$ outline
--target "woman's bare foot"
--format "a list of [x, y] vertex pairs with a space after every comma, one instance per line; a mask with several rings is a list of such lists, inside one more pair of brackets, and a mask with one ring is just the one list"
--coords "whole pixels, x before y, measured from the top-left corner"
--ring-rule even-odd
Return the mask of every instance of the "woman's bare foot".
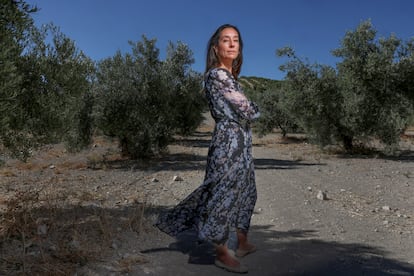
[[216, 256], [215, 265], [228, 271], [238, 273], [247, 273], [248, 270], [246, 266], [243, 265], [236, 259], [235, 254], [233, 251], [228, 249], [226, 245], [216, 245]]
[[238, 246], [240, 247], [236, 250], [236, 254], [234, 254], [238, 257], [243, 257], [249, 254], [254, 253], [257, 249], [255, 245], [248, 243], [243, 246]]

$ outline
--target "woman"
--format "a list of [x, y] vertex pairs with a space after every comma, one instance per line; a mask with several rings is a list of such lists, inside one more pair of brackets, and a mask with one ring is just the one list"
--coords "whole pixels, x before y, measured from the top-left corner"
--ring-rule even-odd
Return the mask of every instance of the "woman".
[[226, 24], [219, 27], [210, 39], [208, 45], [205, 78], [205, 89], [211, 114], [216, 123], [208, 154], [204, 183], [173, 209], [160, 217], [156, 225], [163, 231], [173, 236], [190, 229], [196, 230], [200, 239], [215, 243], [216, 255], [215, 265], [232, 272], [244, 273], [248, 270], [236, 257], [242, 257], [255, 251], [256, 247], [247, 241], [247, 235], [250, 225], [250, 221], [257, 197], [252, 152], [252, 140], [250, 122], [260, 116], [257, 106], [248, 100], [242, 91], [237, 79], [241, 69], [243, 58], [242, 52], [243, 44], [239, 30], [234, 26]]

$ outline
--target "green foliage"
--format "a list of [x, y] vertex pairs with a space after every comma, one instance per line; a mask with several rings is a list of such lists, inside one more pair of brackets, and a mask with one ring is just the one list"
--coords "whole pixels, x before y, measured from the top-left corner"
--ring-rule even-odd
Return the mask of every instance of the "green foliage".
[[[414, 101], [409, 99], [409, 94], [413, 92], [412, 79], [408, 74], [414, 69], [412, 45], [404, 45], [402, 41], [393, 35], [388, 38], [382, 38], [375, 40], [376, 31], [372, 29], [370, 21], [362, 23], [355, 32], [348, 32], [342, 42], [342, 47], [332, 53], [343, 60], [338, 66], [338, 84], [343, 95], [351, 100], [345, 105], [346, 111], [341, 121], [347, 132], [359, 139], [364, 139], [368, 137], [376, 137], [389, 146], [393, 147], [399, 140], [399, 136], [407, 126], [408, 119], [413, 110]], [[407, 61], [411, 60], [411, 64]]]
[[[84, 118], [93, 110], [85, 105], [90, 98], [84, 95], [89, 93], [94, 66], [90, 59], [76, 48], [74, 42], [60, 32], [58, 28], [50, 24], [40, 29], [35, 28], [29, 14], [37, 10], [30, 7], [22, 1], [3, 1], [1, 8], [2, 17], [1, 24], [2, 46], [0, 51], [1, 67], [1, 99], [0, 110], [2, 114], [0, 122], [0, 142], [14, 155], [24, 160], [30, 155], [30, 151], [36, 146], [45, 143], [66, 141], [70, 149], [77, 149], [89, 143], [90, 137], [91, 120], [85, 121]], [[50, 39], [51, 43], [46, 43], [46, 39]]]
[[37, 11], [23, 1], [2, 1], [0, 8], [0, 32], [1, 38], [0, 59], [1, 110], [0, 125], [0, 146], [23, 160], [27, 158], [34, 147], [47, 143], [65, 142], [68, 149], [74, 151], [90, 144], [95, 118], [104, 132], [119, 138], [124, 152], [133, 157], [144, 157], [162, 151], [175, 133], [185, 134], [192, 133], [202, 120], [201, 112], [205, 105], [204, 98], [200, 95], [202, 78], [200, 74], [191, 71], [190, 66], [193, 62], [192, 54], [189, 48], [181, 43], [168, 45], [166, 61], [159, 61], [159, 51], [155, 46], [155, 40], [149, 40], [144, 37], [142, 42], [131, 43], [133, 53], [122, 56], [119, 52], [112, 58], [102, 61], [99, 65], [99, 72], [95, 76], [95, 64], [78, 49], [72, 40], [60, 32], [59, 28], [51, 24], [36, 29], [30, 14]]
[[20, 153], [19, 149], [15, 146], [17, 141], [23, 144], [25, 148], [30, 148], [30, 139], [18, 131], [13, 129], [14, 118], [19, 107], [18, 98], [18, 94], [21, 89], [22, 83], [24, 79], [24, 75], [20, 70], [20, 65], [22, 61], [21, 55], [28, 40], [28, 34], [33, 26], [33, 21], [29, 15], [37, 10], [22, 1], [1, 1], [0, 6], [0, 99], [0, 141], [4, 146], [12, 149], [16, 154]]
[[[27, 62], [25, 67], [27, 76], [25, 86], [26, 90], [25, 97], [31, 99], [31, 103], [27, 104], [26, 117], [31, 118], [26, 123], [35, 135], [44, 143], [66, 141], [71, 149], [80, 148], [90, 143], [90, 134], [92, 125], [91, 120], [85, 121], [85, 116], [91, 118], [90, 96], [91, 80], [94, 70], [94, 63], [80, 51], [76, 47], [73, 41], [60, 32], [58, 28], [52, 25], [47, 25], [34, 34], [34, 42], [26, 57]], [[45, 44], [47, 37], [51, 37], [53, 44]]]
[[334, 141], [336, 137], [340, 136], [339, 131], [340, 126], [337, 123], [341, 113], [341, 107], [342, 97], [336, 86], [336, 74], [334, 69], [328, 66], [322, 66], [315, 64], [309, 64], [301, 60], [291, 52], [288, 52], [292, 60], [284, 66], [283, 70], [288, 71], [287, 80], [284, 85], [280, 99], [280, 103], [285, 109], [287, 114], [289, 114], [295, 123], [307, 133], [310, 139], [315, 141], [323, 146], [330, 144]]
[[258, 98], [257, 102], [260, 107], [261, 116], [255, 124], [255, 129], [259, 135], [264, 135], [272, 132], [275, 128], [279, 128], [282, 132], [282, 136], [286, 136], [288, 132], [297, 132], [301, 129], [295, 122], [291, 116], [282, 101], [281, 97], [284, 93], [279, 89], [277, 90], [267, 90], [262, 93]]
[[162, 64], [162, 72], [163, 80], [166, 84], [167, 89], [169, 89], [171, 98], [169, 98], [171, 114], [174, 118], [172, 119], [174, 132], [179, 134], [186, 135], [191, 134], [199, 125], [203, 121], [202, 111], [206, 105], [206, 101], [201, 89], [202, 77], [201, 75], [191, 70], [190, 65], [194, 63], [193, 55], [188, 46], [180, 42], [176, 45], [170, 42], [167, 49], [167, 55], [166, 59]]
[[201, 110], [196, 93], [201, 90], [201, 77], [189, 70], [189, 66], [193, 61], [191, 53], [185, 45], [180, 43], [176, 45], [170, 44], [165, 62], [159, 60], [159, 50], [155, 47], [156, 39], [149, 40], [144, 35], [141, 42], [131, 43], [133, 53], [122, 55], [119, 51], [114, 57], [106, 59], [99, 63], [97, 75], [98, 83], [96, 88], [97, 98], [97, 116], [98, 126], [108, 135], [118, 137], [124, 154], [134, 158], [149, 157], [163, 151], [171, 140], [172, 136], [175, 132], [186, 132], [192, 130], [200, 122]]
[[93, 95], [89, 90], [78, 99], [78, 107], [72, 115], [72, 117], [74, 124], [67, 130], [65, 138], [66, 146], [68, 150], [73, 152], [78, 151], [87, 146], [90, 145], [93, 133], [93, 130], [95, 126], [94, 121], [93, 112], [93, 108], [95, 104], [95, 99]]
[[279, 49], [277, 55], [282, 56], [287, 56], [290, 60], [280, 68], [287, 73], [280, 99], [281, 104], [286, 107], [288, 113], [295, 121], [318, 144], [322, 146], [330, 144], [339, 143], [348, 151], [352, 151], [354, 141], [364, 141], [377, 138], [392, 149], [397, 143], [401, 133], [407, 127], [408, 121], [413, 112], [413, 85], [412, 74], [414, 69], [413, 56], [413, 41], [405, 44], [394, 36], [375, 40], [376, 32], [369, 21], [362, 23], [355, 31], [347, 33], [342, 42], [342, 47], [333, 51], [334, 56], [342, 58], [342, 62], [337, 64], [337, 69], [327, 66], [307, 63], [298, 58], [292, 49], [288, 48]]
[[284, 136], [289, 132], [296, 132], [299, 128], [290, 117], [285, 108], [281, 103], [280, 97], [282, 93], [281, 94], [282, 81], [268, 79], [256, 77], [241, 77], [239, 80], [245, 92], [253, 101], [257, 102], [260, 108], [261, 116], [254, 124], [254, 130], [260, 135], [264, 135], [271, 132], [276, 128], [279, 128]]

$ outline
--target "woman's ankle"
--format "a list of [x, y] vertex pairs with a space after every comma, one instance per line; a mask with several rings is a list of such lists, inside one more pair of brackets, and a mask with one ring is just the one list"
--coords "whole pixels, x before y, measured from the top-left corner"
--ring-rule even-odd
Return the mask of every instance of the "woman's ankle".
[[222, 262], [227, 265], [236, 267], [240, 265], [240, 263], [235, 256], [235, 253], [228, 249], [226, 245], [216, 245], [216, 258]]
[[247, 242], [248, 244], [247, 236], [247, 232], [243, 230], [239, 229], [237, 231], [237, 236], [239, 248], [242, 244], [242, 246], [246, 244]]

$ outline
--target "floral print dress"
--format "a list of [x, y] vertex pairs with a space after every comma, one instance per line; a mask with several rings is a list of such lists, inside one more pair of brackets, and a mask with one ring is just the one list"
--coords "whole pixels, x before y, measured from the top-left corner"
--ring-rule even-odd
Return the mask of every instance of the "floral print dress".
[[206, 96], [208, 100], [211, 114], [215, 121], [215, 127], [208, 153], [206, 171], [204, 181], [198, 188], [172, 209], [160, 215], [156, 224], [158, 228], [170, 235], [175, 236], [181, 232], [188, 230], [196, 230], [200, 240], [207, 240], [217, 244], [223, 244], [228, 240], [230, 232], [240, 229], [247, 232], [250, 225], [250, 221], [257, 198], [254, 169], [252, 154], [252, 138], [250, 126], [250, 122], [259, 117], [260, 113], [256, 104], [246, 99], [239, 84], [228, 70], [220, 68], [213, 68], [206, 75], [205, 82]]

